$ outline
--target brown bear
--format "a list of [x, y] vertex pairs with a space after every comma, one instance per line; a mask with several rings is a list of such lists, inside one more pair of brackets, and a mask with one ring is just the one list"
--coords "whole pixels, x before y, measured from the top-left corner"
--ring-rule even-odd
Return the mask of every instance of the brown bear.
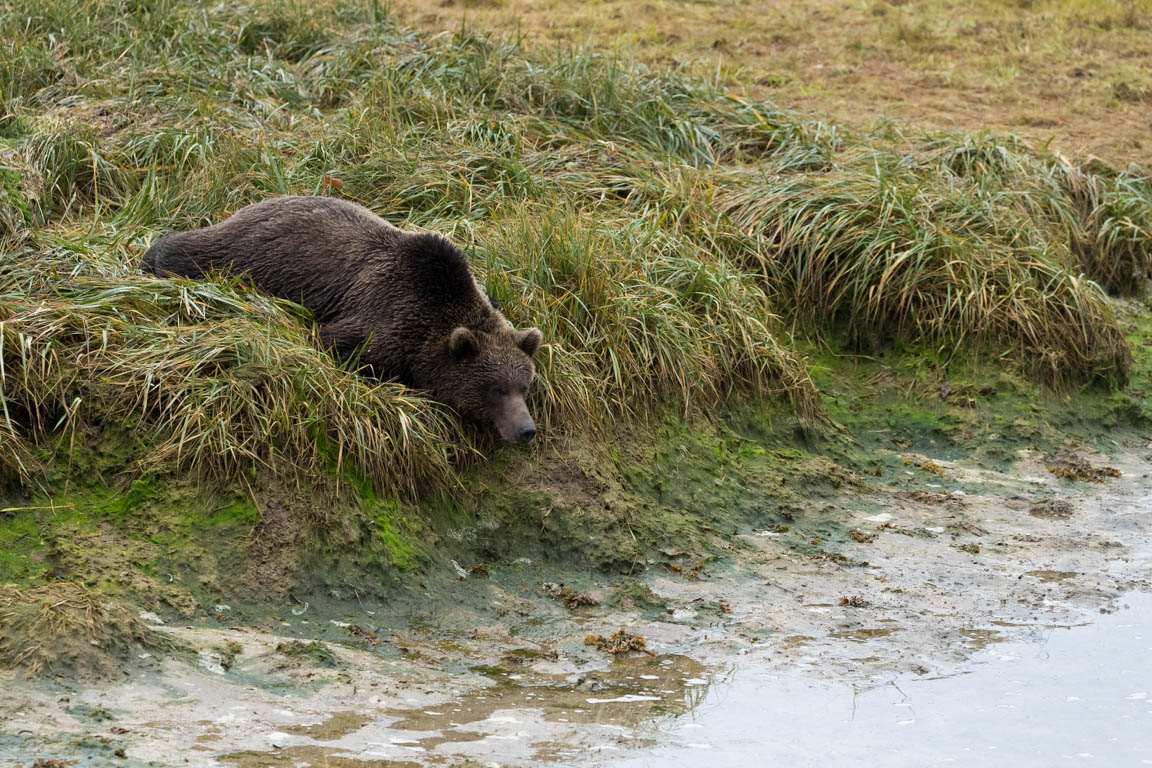
[[261, 291], [299, 303], [312, 311], [320, 325], [320, 342], [344, 361], [355, 360], [369, 375], [422, 389], [473, 422], [495, 428], [507, 442], [528, 443], [537, 431], [524, 398], [535, 373], [532, 357], [543, 339], [539, 329], [514, 330], [475, 280], [464, 254], [441, 235], [403, 232], [358, 204], [326, 197], [278, 197], [247, 206], [217, 225], [186, 232], [169, 232], [156, 241], [143, 256], [143, 267], [159, 276], [200, 277], [214, 273], [247, 275]]

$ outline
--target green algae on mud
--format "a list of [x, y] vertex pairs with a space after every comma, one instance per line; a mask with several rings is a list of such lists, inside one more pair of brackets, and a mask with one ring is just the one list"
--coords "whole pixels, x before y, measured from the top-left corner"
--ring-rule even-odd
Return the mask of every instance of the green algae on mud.
[[824, 397], [831, 417], [852, 436], [846, 449], [835, 443], [828, 444], [832, 455], [859, 471], [884, 474], [904, 471], [905, 467], [891, 463], [897, 456], [891, 453], [887, 464], [868, 460], [869, 453], [892, 447], [930, 459], [950, 461], [962, 458], [989, 468], [1005, 469], [1017, 460], [1021, 449], [1053, 454], [1076, 448], [1110, 451], [1118, 434], [1140, 435], [1152, 422], [1146, 394], [1152, 383], [1152, 323], [1133, 313], [1128, 327], [1135, 360], [1131, 383], [1121, 388], [1097, 383], [1055, 389], [1023, 378], [1015, 367], [976, 349], [943, 356], [921, 349], [899, 348], [872, 355], [842, 353], [827, 341], [811, 348], [805, 358]]

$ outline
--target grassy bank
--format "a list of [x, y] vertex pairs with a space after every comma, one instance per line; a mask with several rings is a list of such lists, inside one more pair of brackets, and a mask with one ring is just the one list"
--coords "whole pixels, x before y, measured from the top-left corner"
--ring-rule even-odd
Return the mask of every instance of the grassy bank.
[[[414, 569], [427, 549], [466, 528], [444, 522], [492, 513], [503, 521], [476, 534], [561, 526], [555, 547], [574, 545], [581, 515], [605, 496], [630, 487], [617, 511], [595, 517], [602, 534], [585, 559], [618, 568], [609, 551], [634, 564], [667, 530], [688, 541], [713, 512], [681, 505], [645, 517], [661, 480], [635, 475], [649, 441], [683, 441], [683, 425], [719, 421], [734, 398], [810, 435], [829, 431], [832, 419], [810, 372], [833, 349], [876, 356], [897, 351], [933, 361], [938, 375], [954, 356], [991, 361], [1039, 392], [1122, 391], [1133, 371], [1131, 346], [1107, 293], [1137, 295], [1152, 271], [1152, 190], [1146, 170], [1078, 162], [1015, 137], [863, 135], [730, 94], [680, 72], [627, 65], [589, 51], [530, 52], [506, 40], [468, 34], [417, 35], [374, 4], [264, 2], [210, 7], [174, 0], [67, 0], [57, 3], [11, 2], [0, 13], [7, 35], [0, 48], [0, 471], [16, 500], [12, 526], [27, 525], [31, 509], [88, 509], [73, 493], [120, 496], [133, 478], [211, 479], [218, 503], [196, 520], [251, 502], [247, 528], [286, 552], [318, 530], [349, 547], [367, 547], [366, 566]], [[486, 288], [517, 326], [537, 325], [546, 333], [532, 405], [549, 438], [531, 460], [552, 468], [584, 463], [602, 478], [557, 507], [572, 473], [536, 477], [531, 492], [511, 493], [533, 465], [501, 457], [480, 471], [466, 458], [489, 450], [443, 409], [395, 385], [364, 382], [318, 351], [307, 313], [236, 284], [161, 280], [138, 273], [138, 255], [162, 231], [206, 225], [255, 200], [277, 194], [330, 194], [358, 201], [403, 226], [444, 232], [467, 249]], [[98, 534], [109, 526], [143, 540], [185, 529], [157, 510], [186, 503], [160, 494], [133, 505], [135, 524], [103, 512], [85, 518]], [[289, 573], [300, 565], [248, 543], [248, 557]], [[739, 493], [712, 501], [739, 508]], [[681, 426], [660, 433], [670, 413]]]

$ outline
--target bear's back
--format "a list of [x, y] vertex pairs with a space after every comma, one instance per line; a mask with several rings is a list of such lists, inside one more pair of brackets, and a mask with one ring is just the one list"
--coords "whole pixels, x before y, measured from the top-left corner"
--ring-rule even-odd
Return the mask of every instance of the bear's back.
[[279, 255], [298, 259], [313, 256], [339, 259], [341, 254], [348, 254], [355, 260], [347, 266], [353, 266], [367, 257], [380, 257], [395, 250], [406, 234], [366, 208], [353, 202], [328, 197], [286, 196], [270, 199], [245, 207], [217, 226], [230, 228], [232, 236], [246, 241], [263, 243]]
[[198, 277], [213, 273], [245, 274], [264, 292], [299, 303], [313, 311], [321, 322], [350, 314], [398, 319], [396, 313], [408, 313], [409, 319], [430, 322], [435, 314], [475, 316], [478, 307], [492, 308], [473, 277], [465, 254], [441, 235], [401, 231], [360, 204], [338, 199], [314, 196], [286, 196], [272, 198], [244, 207], [219, 224], [196, 230], [170, 233], [158, 240], [144, 256], [143, 265], [157, 274]]

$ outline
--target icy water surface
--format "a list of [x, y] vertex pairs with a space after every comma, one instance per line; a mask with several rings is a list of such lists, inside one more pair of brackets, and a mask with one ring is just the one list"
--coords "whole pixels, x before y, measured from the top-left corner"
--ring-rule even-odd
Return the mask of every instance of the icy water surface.
[[766, 666], [738, 665], [729, 682], [712, 686], [705, 701], [691, 714], [669, 724], [662, 746], [635, 756], [611, 755], [597, 764], [622, 768], [712, 768], [764, 766], [883, 766], [889, 768], [955, 765], [1024, 768], [1083, 764], [1115, 768], [1152, 765], [1152, 595], [1134, 592], [1117, 602], [1121, 609], [1088, 626], [1042, 629], [1030, 640], [990, 643], [972, 658], [971, 672], [944, 678], [901, 677], [884, 686], [865, 690], [775, 674]]

